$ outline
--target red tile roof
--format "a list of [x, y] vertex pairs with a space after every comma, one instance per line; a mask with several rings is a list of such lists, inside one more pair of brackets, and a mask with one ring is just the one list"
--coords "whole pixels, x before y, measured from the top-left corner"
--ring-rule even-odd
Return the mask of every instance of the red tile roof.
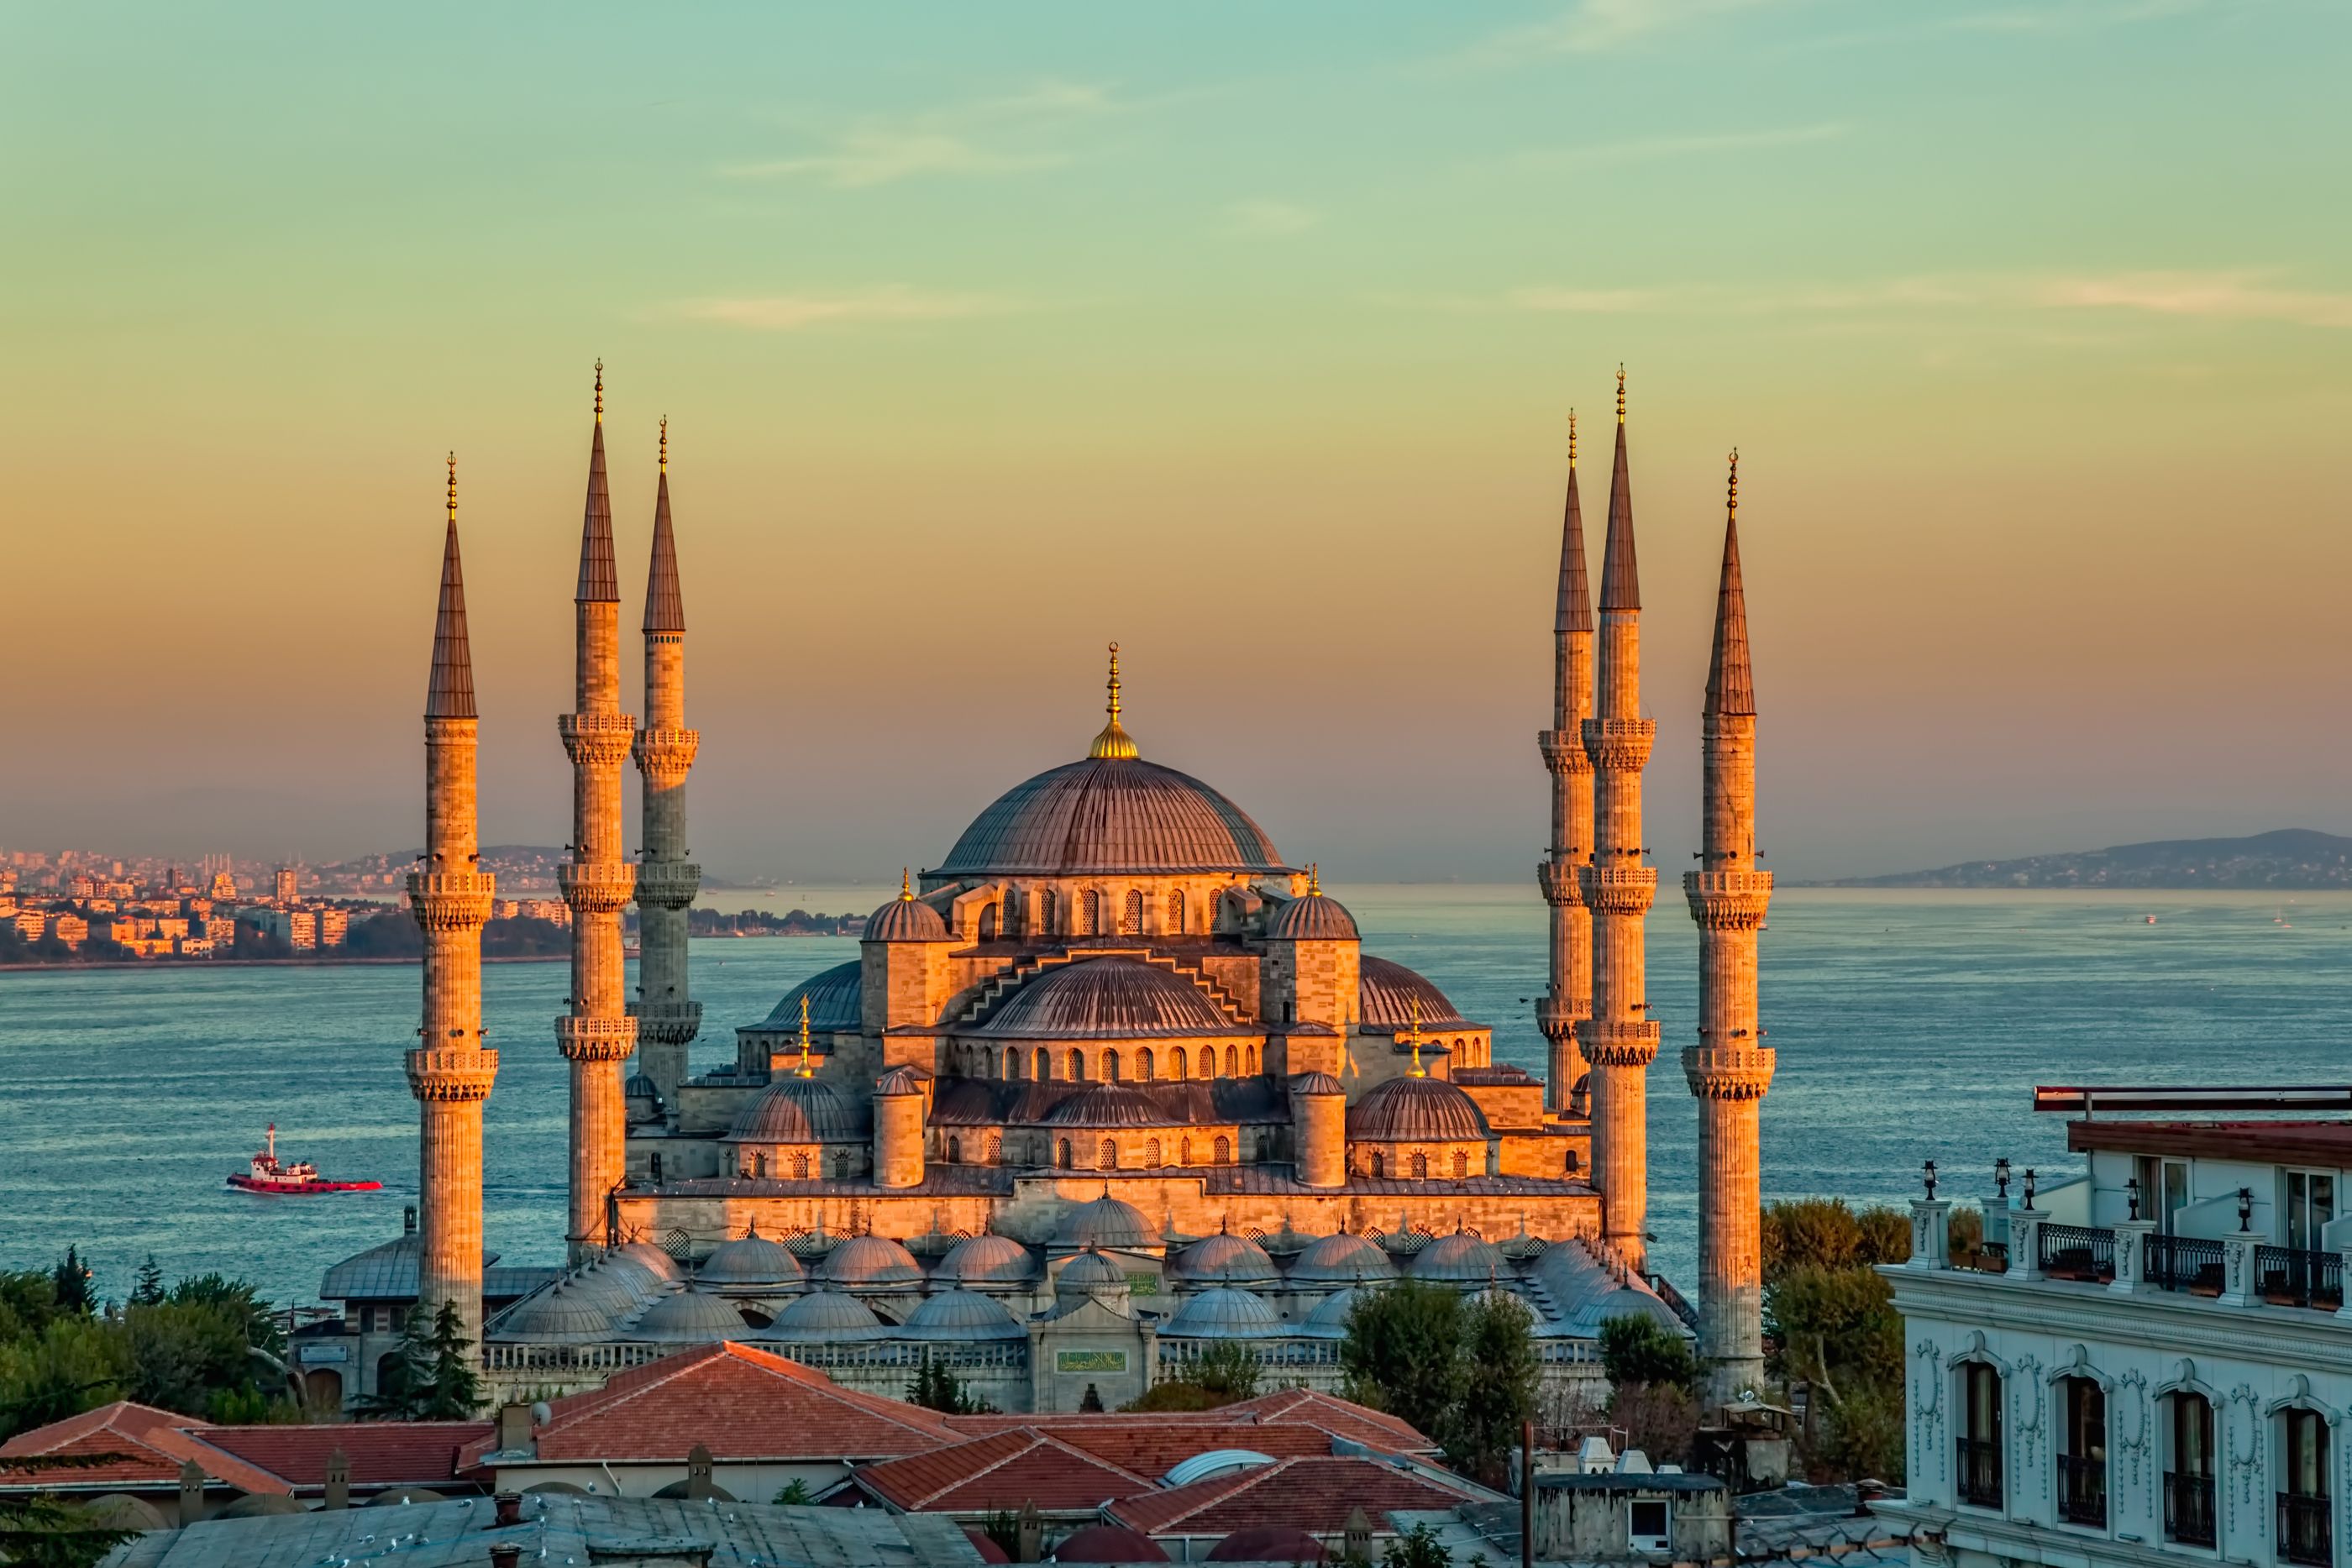
[[1238, 1530], [1284, 1524], [1321, 1535], [1342, 1531], [1350, 1510], [1360, 1506], [1373, 1520], [1395, 1510], [1448, 1510], [1465, 1501], [1491, 1497], [1466, 1482], [1456, 1483], [1403, 1470], [1376, 1458], [1327, 1457], [1293, 1458], [1180, 1488], [1118, 1500], [1106, 1511], [1110, 1519], [1153, 1536], [1221, 1537]]
[[446, 1483], [459, 1476], [458, 1454], [469, 1443], [490, 1437], [494, 1429], [490, 1423], [478, 1422], [367, 1422], [324, 1425], [198, 1427], [192, 1431], [204, 1444], [260, 1467], [300, 1489], [324, 1486], [331, 1454], [340, 1448], [349, 1463], [349, 1479], [356, 1487]]
[[[821, 1374], [744, 1343], [724, 1343], [697, 1348], [617, 1374], [604, 1388], [552, 1401], [551, 1418], [532, 1430], [540, 1460], [682, 1461], [694, 1444], [704, 1444], [717, 1458], [761, 1460], [877, 1459], [929, 1451], [965, 1438], [929, 1410], [838, 1386]], [[464, 1468], [478, 1467], [497, 1446], [494, 1435], [468, 1443], [459, 1461]]]
[[[1142, 1448], [1121, 1445], [1163, 1444], [1175, 1457], [1148, 1473], [1160, 1474], [1179, 1459], [1219, 1447], [1243, 1447], [1276, 1454], [1328, 1452], [1328, 1438], [1337, 1437], [1390, 1452], [1424, 1455], [1437, 1452], [1439, 1445], [1403, 1421], [1341, 1398], [1294, 1388], [1205, 1411], [1172, 1413], [952, 1416], [945, 1418], [947, 1425], [965, 1434], [986, 1434], [1025, 1425], [1051, 1433], [1135, 1469], [1150, 1466]], [[1317, 1439], [1290, 1439], [1265, 1430], [1277, 1426], [1304, 1427], [1322, 1435]]]
[[1021, 1427], [954, 1446], [862, 1469], [855, 1478], [861, 1488], [903, 1512], [1015, 1510], [1032, 1501], [1044, 1511], [1090, 1510], [1111, 1499], [1153, 1489], [1151, 1478], [1115, 1465], [1034, 1427]]
[[284, 1480], [267, 1470], [195, 1439], [186, 1428], [202, 1430], [205, 1425], [192, 1417], [126, 1401], [118, 1401], [16, 1436], [0, 1448], [0, 1457], [19, 1458], [49, 1455], [86, 1457], [117, 1455], [111, 1462], [93, 1468], [15, 1470], [6, 1478], [13, 1487], [34, 1485], [79, 1490], [92, 1486], [119, 1487], [129, 1484], [176, 1485], [182, 1464], [193, 1458], [212, 1479], [249, 1493], [286, 1494], [290, 1489]]
[[1265, 1421], [1308, 1422], [1335, 1435], [1389, 1451], [1416, 1454], [1439, 1452], [1440, 1445], [1403, 1420], [1353, 1402], [1306, 1389], [1281, 1390], [1222, 1408], [1215, 1414], [1229, 1416], [1245, 1411]]
[[[998, 1418], [1046, 1435], [1153, 1484], [1176, 1465], [1197, 1455], [1221, 1449], [1245, 1449], [1280, 1458], [1329, 1453], [1332, 1435], [1327, 1429], [1306, 1422], [1259, 1423], [1247, 1421], [1168, 1421], [1158, 1416], [1137, 1414]], [[952, 1425], [964, 1425], [963, 1418], [952, 1418]]]

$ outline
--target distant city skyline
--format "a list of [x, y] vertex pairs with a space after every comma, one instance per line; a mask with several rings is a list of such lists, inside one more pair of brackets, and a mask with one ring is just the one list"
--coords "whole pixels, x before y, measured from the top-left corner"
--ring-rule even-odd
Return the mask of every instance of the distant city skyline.
[[873, 883], [944, 854], [969, 819], [1011, 783], [1083, 750], [1100, 721], [1103, 643], [1123, 644], [1129, 725], [1146, 756], [1210, 780], [1336, 880], [1532, 882], [1543, 841], [1551, 583], [1570, 406], [1601, 436], [1616, 364], [1627, 363], [1656, 755], [1647, 777], [1655, 863], [1681, 863], [1697, 841], [1697, 729], [1727, 448], [1739, 446], [1767, 863], [1791, 881], [2293, 826], [2347, 832], [2341, 585], [2352, 570], [2336, 453], [2352, 405], [2352, 227], [2321, 193], [2339, 182], [2352, 14], [2297, 0], [2018, 0], [1895, 12], [1858, 0], [1586, 0], [1464, 13], [1397, 5], [1104, 13], [1064, 5], [894, 15], [516, 11], [26, 13], [13, 27], [0, 187], [25, 242], [0, 255], [0, 402], [17, 637], [0, 714], [36, 760], [0, 772], [7, 841], [338, 861], [422, 842], [415, 761], [446, 450], [457, 450], [479, 705], [484, 841], [563, 842], [571, 604], [593, 361], [603, 357], [624, 605], [642, 596], [657, 417], [667, 413], [691, 660], [696, 856], [726, 875]]

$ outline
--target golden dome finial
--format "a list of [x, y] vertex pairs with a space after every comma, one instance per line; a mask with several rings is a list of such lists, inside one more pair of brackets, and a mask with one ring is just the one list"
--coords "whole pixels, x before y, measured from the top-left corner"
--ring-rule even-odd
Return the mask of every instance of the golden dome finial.
[[456, 470], [457, 465], [454, 451], [450, 451], [447, 457], [447, 468], [448, 472], [446, 507], [449, 526], [454, 529], [456, 514], [457, 507]]
[[810, 1061], [811, 1046], [810, 1005], [808, 997], [804, 992], [800, 1000], [799, 1039], [800, 1059], [796, 1075], [803, 1079], [813, 1076]]
[[902, 867], [902, 886], [899, 897], [900, 902], [913, 902], [913, 895], [911, 891], [910, 870]]
[[1625, 420], [1626, 409], [1626, 400], [1625, 388], [1626, 373], [1622, 361], [1617, 371], [1617, 416], [1619, 423], [1622, 425]]
[[603, 364], [600, 357], [595, 362], [594, 403], [595, 423], [601, 424], [604, 411]]
[[1734, 447], [1729, 454], [1729, 471], [1727, 501], [1728, 517], [1736, 519], [1738, 498], [1738, 449]]
[[1320, 896], [1319, 877], [1319, 862], [1310, 862], [1308, 869], [1308, 896]]
[[1426, 1073], [1421, 1060], [1421, 1048], [1425, 1038], [1421, 1027], [1421, 1009], [1420, 999], [1417, 994], [1411, 998], [1411, 1026], [1408, 1037], [1412, 1045], [1412, 1060], [1409, 1076], [1415, 1078], [1426, 1077]]
[[666, 414], [659, 421], [659, 472], [667, 474], [667, 422]]
[[1571, 470], [1575, 468], [1577, 458], [1577, 426], [1575, 411], [1572, 407], [1569, 413], [1569, 461]]
[[1121, 726], [1120, 716], [1122, 710], [1118, 657], [1119, 644], [1114, 642], [1109, 644], [1109, 674], [1108, 681], [1108, 723], [1090, 746], [1089, 756], [1091, 759], [1133, 758], [1139, 755], [1136, 745]]

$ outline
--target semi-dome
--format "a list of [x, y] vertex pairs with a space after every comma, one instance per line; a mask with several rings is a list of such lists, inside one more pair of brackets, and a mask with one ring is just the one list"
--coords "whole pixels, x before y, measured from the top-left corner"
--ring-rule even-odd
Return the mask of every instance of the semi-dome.
[[1272, 1283], [1278, 1276], [1270, 1256], [1252, 1239], [1222, 1231], [1200, 1240], [1185, 1249], [1174, 1262], [1175, 1272], [1181, 1278], [1195, 1281], [1251, 1285]]
[[1460, 1230], [1431, 1242], [1412, 1259], [1411, 1271], [1416, 1279], [1455, 1283], [1483, 1283], [1511, 1276], [1508, 1263], [1496, 1248], [1479, 1238]]
[[539, 1291], [500, 1314], [491, 1326], [488, 1336], [500, 1340], [522, 1340], [544, 1343], [594, 1343], [615, 1338], [620, 1316], [609, 1297], [600, 1292], [583, 1292], [565, 1280]]
[[1027, 1248], [1013, 1238], [993, 1233], [984, 1233], [959, 1242], [944, 1258], [938, 1270], [940, 1278], [959, 1286], [1008, 1286], [1024, 1284], [1035, 1275], [1035, 1262]]
[[1174, 1120], [1149, 1093], [1126, 1083], [1100, 1083], [1085, 1088], [1064, 1098], [1048, 1111], [1043, 1119], [1046, 1124], [1078, 1127], [1139, 1127], [1173, 1124]]
[[799, 1342], [871, 1339], [882, 1333], [879, 1322], [862, 1301], [835, 1291], [819, 1290], [796, 1299], [754, 1338]]
[[719, 1297], [694, 1291], [680, 1291], [662, 1298], [646, 1310], [628, 1335], [633, 1339], [656, 1343], [701, 1343], [744, 1337], [747, 1326], [739, 1312]]
[[1166, 969], [1130, 958], [1112, 956], [1089, 959], [1052, 967], [1025, 984], [970, 1033], [980, 1037], [1026, 1040], [1108, 1040], [1234, 1035], [1241, 1031], [1200, 986]]
[[1227, 1338], [1257, 1338], [1281, 1334], [1284, 1328], [1278, 1312], [1258, 1295], [1242, 1289], [1220, 1287], [1192, 1296], [1160, 1331], [1162, 1337]]
[[920, 1286], [924, 1277], [921, 1265], [903, 1245], [888, 1238], [867, 1234], [848, 1238], [828, 1254], [819, 1266], [816, 1276], [829, 1286], [860, 1288]]
[[759, 1027], [761, 1031], [796, 1033], [799, 1026], [801, 1002], [804, 997], [809, 1003], [809, 1021], [813, 1031], [824, 1032], [856, 1030], [862, 1025], [862, 961], [854, 959], [818, 973], [787, 992]]
[[1346, 1112], [1345, 1125], [1347, 1138], [1381, 1142], [1439, 1142], [1484, 1140], [1489, 1132], [1484, 1115], [1468, 1094], [1448, 1082], [1428, 1077], [1400, 1077], [1378, 1084]]
[[902, 883], [902, 894], [876, 911], [868, 920], [859, 938], [865, 942], [939, 942], [951, 939], [943, 919], [932, 906], [912, 897], [910, 889]]
[[754, 1232], [720, 1244], [705, 1259], [697, 1272], [699, 1281], [725, 1288], [790, 1287], [805, 1280], [805, 1271], [796, 1256], [783, 1245]]
[[1295, 1284], [1325, 1284], [1384, 1280], [1392, 1277], [1395, 1271], [1392, 1261], [1385, 1250], [1361, 1235], [1341, 1232], [1316, 1239], [1297, 1257], [1287, 1273]]
[[1056, 1294], [1075, 1294], [1111, 1291], [1124, 1291], [1129, 1288], [1126, 1274], [1118, 1263], [1099, 1252], [1089, 1249], [1070, 1260], [1055, 1278]]
[[1301, 1332], [1315, 1337], [1343, 1338], [1347, 1335], [1349, 1319], [1358, 1302], [1365, 1299], [1366, 1290], [1351, 1286], [1336, 1292], [1317, 1306], [1303, 1323]]
[[1266, 924], [1265, 934], [1269, 939], [1360, 941], [1360, 932], [1350, 914], [1339, 902], [1315, 890], [1306, 895], [1289, 900], [1276, 910]]
[[927, 1298], [908, 1319], [899, 1332], [900, 1336], [947, 1341], [1025, 1338], [1027, 1333], [1001, 1303], [987, 1296], [959, 1289], [938, 1292]]
[[1330, 1073], [1319, 1071], [1311, 1071], [1292, 1076], [1288, 1082], [1288, 1092], [1295, 1096], [1323, 1096], [1344, 1095], [1345, 1088], [1339, 1079]]
[[758, 1143], [801, 1144], [860, 1140], [866, 1135], [855, 1104], [829, 1084], [818, 1079], [789, 1075], [777, 1079], [737, 1117], [728, 1135], [732, 1140]]
[[923, 1092], [924, 1076], [911, 1066], [902, 1064], [892, 1068], [877, 1081], [875, 1091], [876, 1097], [899, 1097], [918, 1095]]
[[1410, 1028], [1413, 1020], [1413, 1002], [1418, 999], [1420, 1023], [1433, 1028], [1474, 1027], [1433, 983], [1400, 963], [1365, 954], [1360, 959], [1359, 1000], [1360, 1023], [1364, 1030], [1381, 1031]]
[[1237, 805], [1210, 786], [1183, 773], [1132, 757], [1097, 757], [1052, 768], [1015, 786], [984, 810], [965, 831], [933, 875], [1059, 876], [1104, 873], [1263, 873], [1288, 872], [1264, 831]]
[[1055, 1234], [1055, 1245], [1069, 1247], [1148, 1248], [1157, 1244], [1150, 1221], [1133, 1206], [1109, 1195], [1107, 1190], [1100, 1197], [1074, 1207], [1065, 1214]]

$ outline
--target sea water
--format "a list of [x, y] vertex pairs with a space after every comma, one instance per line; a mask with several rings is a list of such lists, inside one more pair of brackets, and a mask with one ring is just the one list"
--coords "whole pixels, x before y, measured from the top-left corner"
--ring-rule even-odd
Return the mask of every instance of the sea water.
[[[1895, 1203], [1916, 1193], [1922, 1160], [1936, 1159], [1948, 1197], [1988, 1193], [1995, 1156], [2049, 1174], [2080, 1166], [2066, 1152], [2063, 1118], [2032, 1112], [2033, 1085], [2352, 1082], [2342, 1040], [2352, 1013], [2352, 896], [1785, 890], [1777, 896], [1762, 943], [1762, 1018], [1780, 1065], [1762, 1111], [1764, 1194]], [[45, 1266], [78, 1244], [104, 1294], [120, 1296], [149, 1252], [172, 1274], [214, 1269], [252, 1279], [278, 1301], [313, 1300], [325, 1265], [399, 1233], [402, 1205], [415, 1201], [416, 1115], [401, 1067], [418, 1019], [418, 971], [412, 966], [194, 966], [0, 973], [0, 1265]], [[569, 987], [558, 960], [485, 966], [486, 1022], [502, 1061], [486, 1118], [486, 1241], [509, 1263], [560, 1261], [565, 1215], [566, 1078], [551, 1030]], [[1541, 1072], [1547, 1054], [1533, 1012], [1545, 980], [1545, 910], [1531, 886], [1339, 887], [1372, 951], [1419, 969], [1496, 1034], [1496, 1060]], [[1650, 920], [1648, 998], [1664, 1041], [1648, 1079], [1653, 1260], [1686, 1286], [1693, 1270], [1696, 1106], [1682, 1079], [1678, 1051], [1696, 1039], [1696, 932], [1679, 901], [1664, 894]], [[761, 1019], [793, 984], [858, 953], [846, 938], [715, 938], [693, 944], [693, 992], [706, 1003], [697, 1067], [733, 1060], [733, 1028]], [[274, 1120], [282, 1155], [314, 1160], [328, 1177], [382, 1179], [381, 1193], [274, 1199], [226, 1188]], [[709, 894], [719, 907], [866, 908], [879, 891], [795, 889], [777, 895]]]

